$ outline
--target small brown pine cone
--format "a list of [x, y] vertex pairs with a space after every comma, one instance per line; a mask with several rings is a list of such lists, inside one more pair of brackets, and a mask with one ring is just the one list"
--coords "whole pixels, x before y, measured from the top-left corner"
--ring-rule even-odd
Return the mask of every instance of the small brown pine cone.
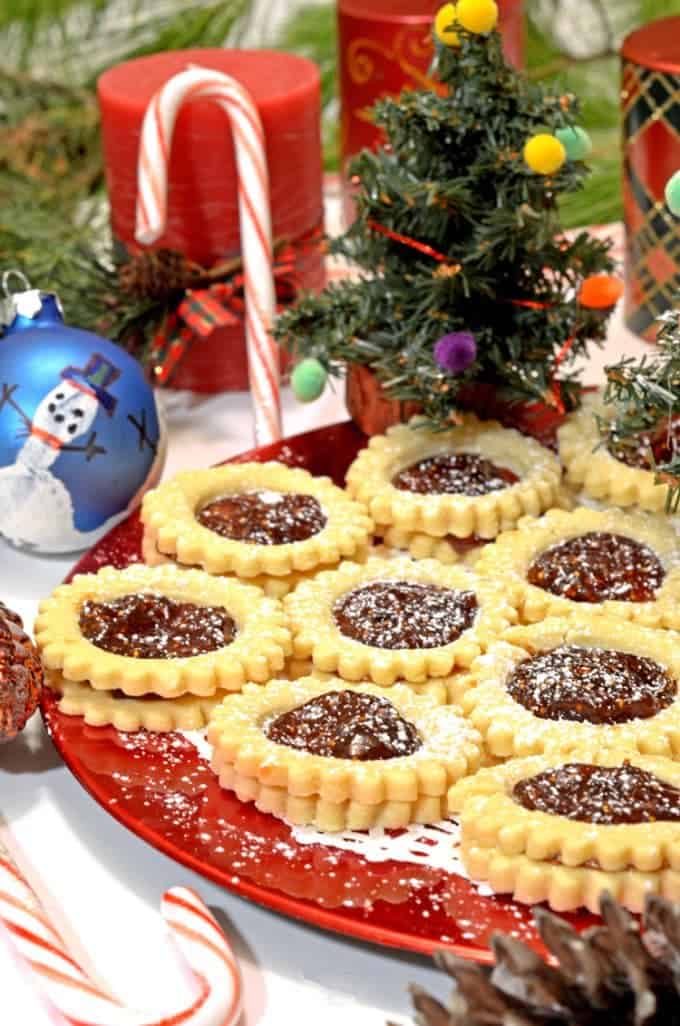
[[551, 966], [523, 942], [501, 934], [493, 935], [491, 946], [496, 960], [493, 967], [474, 964], [443, 950], [435, 956], [435, 962], [455, 980], [454, 999], [449, 1009], [419, 988], [411, 987], [417, 1026], [680, 1026], [680, 908], [655, 895], [648, 896], [642, 931], [637, 920], [606, 894], [601, 899], [602, 924], [580, 933], [560, 918], [538, 907], [534, 916], [542, 940], [556, 963]]
[[0, 601], [0, 742], [10, 740], [20, 732], [37, 707], [43, 682], [42, 668], [37, 650], [22, 628], [22, 620]]
[[120, 266], [118, 273], [121, 290], [129, 295], [141, 298], [158, 299], [169, 298], [172, 294], [195, 286], [205, 273], [202, 268], [176, 251], [168, 249], [143, 252], [134, 256], [128, 261]]

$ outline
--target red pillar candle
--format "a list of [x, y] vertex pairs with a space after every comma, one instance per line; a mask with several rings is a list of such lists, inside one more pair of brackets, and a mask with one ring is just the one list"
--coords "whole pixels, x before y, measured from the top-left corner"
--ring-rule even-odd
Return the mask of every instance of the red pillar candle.
[[[193, 64], [230, 74], [249, 91], [258, 109], [265, 133], [274, 239], [285, 237], [296, 245], [296, 272], [301, 288], [318, 289], [325, 282], [321, 246], [308, 244], [323, 221], [320, 125], [320, 80], [317, 66], [307, 59], [279, 52], [206, 49], [160, 53], [118, 65], [101, 76], [98, 86], [104, 153], [113, 235], [127, 250], [139, 249], [134, 239], [138, 152], [143, 118], [152, 95], [173, 76]], [[241, 252], [237, 197], [238, 181], [229, 119], [214, 101], [202, 99], [186, 103], [179, 112], [173, 135], [168, 184], [168, 222], [166, 232], [153, 248], [169, 247], [208, 267]], [[215, 330], [208, 338], [194, 341], [171, 379], [171, 385], [207, 392], [248, 388], [244, 331], [240, 324]]]

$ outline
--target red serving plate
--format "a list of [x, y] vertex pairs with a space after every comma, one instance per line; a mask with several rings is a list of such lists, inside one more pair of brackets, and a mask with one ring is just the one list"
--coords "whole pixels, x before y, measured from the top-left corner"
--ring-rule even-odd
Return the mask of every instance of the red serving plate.
[[[89, 727], [82, 718], [61, 715], [53, 694], [46, 690], [42, 708], [45, 724], [65, 762], [87, 791], [118, 821], [159, 850], [229, 890], [285, 914], [331, 930], [380, 944], [427, 953], [444, 946], [472, 960], [491, 961], [487, 945], [492, 931], [511, 932], [541, 949], [529, 909], [507, 898], [481, 896], [470, 882], [438, 869], [392, 861], [371, 864], [357, 854], [322, 845], [299, 845], [292, 840], [288, 825], [225, 792], [195, 748], [181, 734], [121, 733], [110, 727]], [[342, 485], [347, 467], [367, 439], [350, 422], [307, 433], [240, 456], [234, 461], [275, 459], [331, 477]], [[76, 566], [73, 572], [94, 572], [106, 564], [122, 568], [140, 560], [141, 523], [135, 514], [98, 543]], [[518, 426], [549, 444], [554, 438], [555, 414], [534, 415]], [[580, 927], [594, 921], [593, 917], [581, 912], [568, 917]]]

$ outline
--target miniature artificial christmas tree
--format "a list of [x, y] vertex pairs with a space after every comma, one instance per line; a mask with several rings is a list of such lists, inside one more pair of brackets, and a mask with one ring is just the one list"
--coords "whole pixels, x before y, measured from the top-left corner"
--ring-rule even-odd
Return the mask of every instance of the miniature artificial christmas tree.
[[459, 407], [474, 404], [482, 382], [509, 400], [542, 401], [563, 410], [579, 404], [579, 384], [571, 365], [591, 341], [604, 339], [607, 312], [579, 301], [584, 280], [611, 270], [607, 245], [583, 233], [568, 241], [561, 232], [557, 200], [561, 194], [579, 189], [587, 171], [582, 159], [589, 147], [588, 137], [575, 123], [579, 111], [574, 97], [533, 84], [505, 62], [496, 26], [497, 10], [493, 0], [464, 0], [442, 7], [435, 21], [437, 89], [404, 92], [398, 100], [381, 100], [374, 112], [389, 142], [376, 153], [364, 151], [353, 164], [358, 217], [345, 235], [331, 243], [331, 251], [354, 260], [364, 272], [359, 279], [332, 285], [319, 295], [306, 297], [277, 321], [276, 337], [298, 357], [317, 360], [332, 373], [342, 373], [346, 365], [367, 365], [391, 398], [417, 405], [433, 422], [442, 425], [457, 421]]

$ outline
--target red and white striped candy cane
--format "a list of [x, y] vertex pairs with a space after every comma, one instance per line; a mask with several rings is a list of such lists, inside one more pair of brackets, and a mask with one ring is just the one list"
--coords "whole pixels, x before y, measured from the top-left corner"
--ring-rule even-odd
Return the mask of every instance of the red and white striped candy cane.
[[82, 970], [47, 917], [36, 895], [0, 843], [0, 925], [5, 928], [16, 950], [30, 968], [31, 974], [47, 1000], [70, 1026], [215, 1026], [236, 1026], [241, 1010], [241, 980], [235, 959], [221, 928], [196, 893], [185, 888], [175, 887], [164, 894], [161, 908], [163, 916], [185, 959], [197, 984], [198, 996], [176, 1012], [160, 1011], [161, 1002], [156, 1002], [156, 1011], [137, 1011], [127, 1008], [109, 995]]
[[278, 348], [271, 335], [271, 327], [275, 311], [275, 291], [273, 277], [273, 256], [268, 174], [263, 131], [258, 111], [247, 91], [232, 77], [220, 72], [192, 66], [170, 79], [151, 99], [144, 118], [138, 162], [136, 224], [136, 240], [142, 244], [152, 244], [164, 233], [167, 216], [168, 173], [172, 136], [177, 115], [183, 104], [197, 98], [214, 100], [229, 116], [234, 142], [238, 174], [238, 194], [241, 240], [245, 285], [246, 331], [250, 385], [253, 397], [256, 444], [267, 444], [281, 438]]

